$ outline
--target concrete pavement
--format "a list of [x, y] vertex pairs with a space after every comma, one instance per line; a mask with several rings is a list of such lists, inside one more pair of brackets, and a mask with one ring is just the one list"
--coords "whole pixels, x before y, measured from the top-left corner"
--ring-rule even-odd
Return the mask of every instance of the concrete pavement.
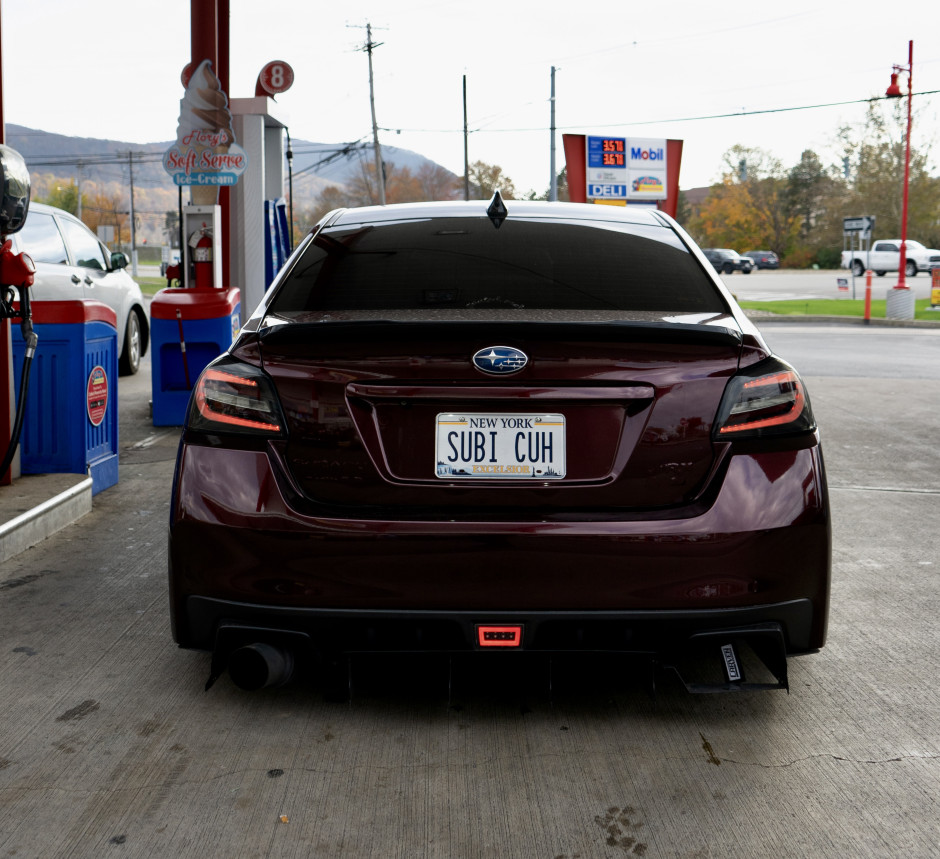
[[[0, 567], [0, 856], [35, 857], [442, 857], [581, 857], [844, 857], [940, 857], [940, 718], [934, 689], [940, 653], [935, 621], [940, 600], [938, 528], [940, 380], [848, 377], [823, 360], [807, 381], [824, 437], [833, 511], [833, 603], [828, 644], [820, 653], [790, 661], [791, 692], [690, 697], [665, 675], [652, 698], [629, 664], [608, 660], [559, 667], [549, 687], [543, 665], [487, 660], [449, 666], [407, 658], [357, 663], [353, 700], [340, 704], [325, 700], [316, 682], [245, 695], [224, 678], [204, 694], [208, 657], [174, 648], [167, 621], [165, 537], [176, 434], [148, 425], [146, 381], [133, 379], [123, 391], [121, 481], [98, 496], [87, 517]], [[798, 367], [792, 326], [778, 325], [769, 335]], [[870, 350], [872, 338], [846, 327], [858, 350]]]

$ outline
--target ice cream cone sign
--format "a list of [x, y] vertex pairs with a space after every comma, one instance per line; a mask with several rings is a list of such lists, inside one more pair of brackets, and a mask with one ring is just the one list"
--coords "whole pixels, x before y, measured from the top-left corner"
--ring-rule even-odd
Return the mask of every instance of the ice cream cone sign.
[[191, 186], [193, 205], [208, 205], [216, 203], [219, 186], [233, 186], [247, 167], [248, 157], [244, 149], [236, 143], [227, 98], [209, 60], [204, 60], [189, 74], [189, 66], [182, 75], [187, 90], [180, 102], [180, 113], [176, 141], [164, 154], [163, 165], [176, 184]]

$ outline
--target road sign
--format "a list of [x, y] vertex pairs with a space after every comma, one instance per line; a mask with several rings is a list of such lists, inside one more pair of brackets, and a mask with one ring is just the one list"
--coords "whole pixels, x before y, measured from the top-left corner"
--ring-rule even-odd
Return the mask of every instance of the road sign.
[[862, 238], [870, 238], [874, 228], [875, 220], [875, 216], [862, 216], [864, 217], [843, 218], [843, 235], [860, 234]]

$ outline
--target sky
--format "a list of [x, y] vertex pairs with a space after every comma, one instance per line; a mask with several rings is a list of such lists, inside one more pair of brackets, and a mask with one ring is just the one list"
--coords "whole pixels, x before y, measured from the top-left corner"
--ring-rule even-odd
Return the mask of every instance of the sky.
[[[552, 66], [556, 66], [556, 165], [563, 167], [562, 133], [601, 134], [684, 140], [680, 185], [690, 189], [720, 180], [723, 154], [733, 145], [761, 148], [791, 167], [805, 149], [814, 149], [826, 163], [842, 163], [836, 135], [839, 126], [861, 124], [867, 107], [863, 100], [884, 94], [894, 64], [908, 65], [908, 41], [914, 38], [914, 147], [937, 144], [940, 110], [940, 92], [940, 45], [928, 36], [940, 21], [934, 2], [911, 2], [893, 17], [890, 5], [860, 0], [849, 4], [818, 0], [778, 3], [639, 0], [587, 4], [552, 0], [460, 0], [341, 0], [230, 0], [230, 98], [252, 96], [260, 68], [273, 59], [288, 62], [296, 75], [292, 88], [277, 97], [276, 114], [287, 122], [292, 139], [330, 143], [372, 140], [365, 23], [373, 26], [375, 107], [381, 143], [415, 150], [462, 176], [464, 152], [462, 86], [467, 79], [469, 160], [500, 165], [519, 193], [546, 190], [550, 180], [550, 91]], [[4, 121], [66, 135], [148, 143], [174, 139], [183, 89], [179, 74], [190, 59], [190, 0], [0, 0]]]

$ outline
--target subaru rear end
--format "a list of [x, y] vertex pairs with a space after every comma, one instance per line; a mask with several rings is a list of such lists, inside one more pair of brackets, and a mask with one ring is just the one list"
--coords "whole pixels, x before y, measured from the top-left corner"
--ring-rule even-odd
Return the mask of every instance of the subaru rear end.
[[[606, 207], [496, 202], [391, 206], [331, 212], [298, 248], [228, 352], [206, 369], [195, 387], [179, 449], [168, 537], [173, 636], [182, 647], [213, 651], [213, 675], [228, 667], [237, 684], [249, 689], [284, 681], [295, 659], [366, 651], [625, 652], [678, 666], [688, 653], [714, 652], [722, 674], [686, 685], [694, 691], [786, 688], [786, 655], [817, 650], [825, 643], [830, 579], [830, 518], [819, 438], [805, 386], [793, 367], [772, 354], [689, 237], [665, 214]], [[771, 674], [759, 683], [744, 667], [746, 650]]]

